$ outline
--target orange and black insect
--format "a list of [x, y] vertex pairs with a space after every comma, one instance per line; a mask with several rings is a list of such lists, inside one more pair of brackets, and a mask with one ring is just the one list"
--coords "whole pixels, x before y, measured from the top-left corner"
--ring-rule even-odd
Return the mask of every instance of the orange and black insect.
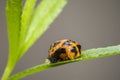
[[80, 45], [76, 42], [68, 39], [64, 39], [62, 40], [56, 41], [55, 43], [51, 44], [49, 51], [49, 53], [48, 60], [52, 63], [58, 62], [61, 61], [69, 60], [77, 58], [81, 56], [81, 45]]

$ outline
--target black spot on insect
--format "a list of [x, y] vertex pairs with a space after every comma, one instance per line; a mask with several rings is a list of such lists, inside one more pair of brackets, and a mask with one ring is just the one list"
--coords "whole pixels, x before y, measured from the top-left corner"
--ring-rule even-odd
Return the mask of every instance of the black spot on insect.
[[77, 43], [74, 41], [74, 40], [69, 40], [69, 42]]
[[60, 42], [58, 41], [54, 43], [53, 46], [53, 47], [57, 46]]
[[49, 59], [51, 63], [55, 63], [61, 60], [58, 60], [60, 59], [54, 58], [48, 57], [50, 58], [47, 59]]
[[70, 46], [70, 42], [68, 41], [64, 42], [63, 45], [65, 45]]
[[75, 48], [74, 46], [71, 50], [71, 52], [74, 52], [76, 56], [77, 54], [76, 46]]
[[77, 43], [73, 40], [70, 40], [74, 43]]
[[81, 51], [81, 45], [77, 45], [77, 47], [79, 50], [80, 53]]
[[53, 46], [51, 44], [49, 49], [48, 52], [52, 51], [53, 53]]
[[53, 49], [50, 51], [53, 52], [55, 50]]
[[54, 53], [54, 57], [58, 59], [60, 58], [60, 54], [62, 53], [66, 53], [66, 50], [64, 48], [61, 48], [57, 49]]

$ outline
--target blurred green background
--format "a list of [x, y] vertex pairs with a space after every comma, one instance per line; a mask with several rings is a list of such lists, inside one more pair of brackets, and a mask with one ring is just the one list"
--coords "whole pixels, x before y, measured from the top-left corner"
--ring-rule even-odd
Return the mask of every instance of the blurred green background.
[[[60, 15], [54, 22], [48, 30], [43, 34], [41, 38], [37, 40], [37, 41], [29, 50], [23, 57], [16, 66], [15, 71], [14, 69], [13, 74], [24, 69], [43, 63], [44, 63], [45, 59], [47, 58], [48, 54], [49, 45], [54, 41], [66, 38], [70, 39], [75, 40], [81, 44], [83, 49], [84, 50], [92, 48], [102, 47], [111, 46], [115, 45], [120, 44], [120, 0], [68, 0], [68, 4]], [[107, 57], [99, 59], [94, 59], [89, 61], [85, 61], [69, 64], [45, 71], [27, 77], [21, 80], [120, 80], [120, 55], [116, 55], [118, 56]], [[0, 77], [1, 77], [7, 62], [8, 52], [7, 27], [6, 25], [5, 14], [5, 6], [6, 0], [0, 0]]]

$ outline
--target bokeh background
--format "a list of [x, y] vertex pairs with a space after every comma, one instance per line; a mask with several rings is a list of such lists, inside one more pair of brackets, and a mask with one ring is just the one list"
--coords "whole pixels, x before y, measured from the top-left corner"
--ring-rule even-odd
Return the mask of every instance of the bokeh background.
[[[23, 57], [16, 66], [14, 72], [13, 70], [13, 74], [24, 69], [43, 63], [48, 55], [48, 53], [49, 45], [54, 41], [66, 38], [70, 39], [75, 40], [81, 44], [83, 49], [84, 50], [92, 48], [111, 46], [120, 44], [120, 0], [68, 0], [68, 4], [60, 15], [52, 24], [50, 28], [43, 34], [41, 38], [37, 40], [37, 41], [29, 50]], [[92, 60], [79, 62], [65, 65], [47, 70], [22, 79], [20, 80], [120, 80], [120, 55], [115, 55], [117, 56], [106, 57], [98, 59], [94, 59]], [[1, 77], [7, 62], [8, 54], [8, 46], [7, 29], [5, 17], [5, 6], [6, 0], [0, 0], [0, 77]]]

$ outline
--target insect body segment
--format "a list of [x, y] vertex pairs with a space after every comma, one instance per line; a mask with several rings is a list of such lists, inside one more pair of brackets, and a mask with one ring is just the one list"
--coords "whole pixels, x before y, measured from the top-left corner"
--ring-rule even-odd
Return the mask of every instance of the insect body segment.
[[49, 51], [49, 54], [48, 59], [49, 59], [51, 63], [53, 63], [61, 61], [69, 60], [77, 58], [81, 56], [81, 47], [77, 42], [67, 39], [63, 39], [65, 40], [61, 40], [54, 42], [56, 43], [51, 44]]

